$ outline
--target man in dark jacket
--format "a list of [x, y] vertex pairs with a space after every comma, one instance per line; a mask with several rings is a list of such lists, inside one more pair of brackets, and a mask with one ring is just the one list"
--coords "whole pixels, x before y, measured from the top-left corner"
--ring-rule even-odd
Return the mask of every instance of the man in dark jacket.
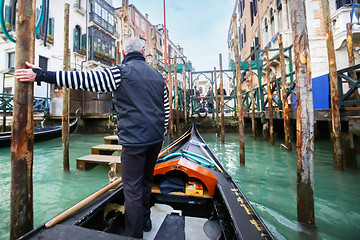
[[132, 37], [125, 41], [123, 53], [124, 58], [122, 64], [96, 71], [58, 71], [54, 72], [42, 70], [31, 64], [26, 63], [30, 69], [19, 69], [15, 71], [15, 76], [21, 81], [30, 81], [45, 82], [74, 89], [81, 89], [96, 92], [113, 92], [117, 114], [117, 121], [119, 142], [123, 147], [121, 156], [123, 185], [125, 198], [125, 227], [126, 235], [139, 238], [143, 238], [143, 231], [151, 231], [150, 206], [151, 187], [153, 178], [154, 167], [164, 139], [164, 133], [168, 123], [169, 107], [166, 84], [161, 74], [146, 63], [143, 54], [143, 44], [139, 38]]

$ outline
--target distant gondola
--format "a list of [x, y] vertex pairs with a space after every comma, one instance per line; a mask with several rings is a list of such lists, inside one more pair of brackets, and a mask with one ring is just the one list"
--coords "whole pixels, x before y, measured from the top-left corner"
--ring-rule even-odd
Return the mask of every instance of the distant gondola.
[[[34, 141], [37, 142], [44, 141], [56, 138], [61, 137], [62, 133], [62, 127], [61, 125], [58, 125], [54, 126], [34, 127]], [[0, 135], [0, 147], [7, 147], [11, 145], [11, 131], [9, 132], [1, 132]], [[76, 130], [78, 122], [78, 116], [74, 121], [70, 123], [70, 133], [72, 133]]]
[[[152, 188], [152, 206], [151, 211], [152, 231], [144, 233], [144, 239], [274, 239], [270, 232], [233, 179], [227, 173], [219, 161], [206, 144], [193, 125], [185, 134], [167, 147], [160, 153], [154, 172], [154, 180]], [[105, 187], [93, 195], [103, 190], [106, 192], [76, 211], [76, 205], [61, 214], [65, 218], [50, 228], [51, 223], [55, 223], [54, 219], [29, 232], [19, 239], [133, 239], [124, 236], [124, 199], [122, 181], [118, 178], [118, 188], [106, 191], [111, 185]], [[67, 211], [74, 212], [65, 217]], [[80, 203], [86, 202], [87, 198]]]

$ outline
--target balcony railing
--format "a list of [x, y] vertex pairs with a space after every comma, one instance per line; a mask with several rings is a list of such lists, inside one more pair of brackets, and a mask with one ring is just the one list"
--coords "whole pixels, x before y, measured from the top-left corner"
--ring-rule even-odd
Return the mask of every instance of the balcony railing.
[[94, 12], [90, 12], [90, 21], [92, 21], [106, 30], [112, 34], [116, 33], [115, 32], [115, 26], [113, 26], [110, 24], [100, 16], [98, 15]]

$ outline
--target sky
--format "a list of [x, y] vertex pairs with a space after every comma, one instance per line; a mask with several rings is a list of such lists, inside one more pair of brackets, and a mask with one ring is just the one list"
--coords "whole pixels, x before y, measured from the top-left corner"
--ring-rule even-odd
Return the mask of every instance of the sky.
[[[185, 56], [190, 60], [197, 71], [213, 70], [214, 66], [219, 70], [219, 54], [222, 53], [223, 69], [228, 69], [228, 59], [227, 36], [232, 14], [236, 0], [166, 0], [166, 26], [169, 32], [169, 37], [174, 44], [180, 44], [184, 49]], [[148, 14], [150, 22], [155, 25], [158, 24], [163, 24], [163, 0], [129, 0], [129, 4], [133, 4], [143, 15]], [[122, 0], [113, 0], [113, 5], [121, 8]]]

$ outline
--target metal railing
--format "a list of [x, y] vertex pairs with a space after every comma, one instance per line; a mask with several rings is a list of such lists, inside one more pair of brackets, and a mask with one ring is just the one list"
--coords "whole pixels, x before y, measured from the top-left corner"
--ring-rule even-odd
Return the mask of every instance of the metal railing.
[[[338, 75], [338, 84], [339, 90], [340, 104], [341, 106], [350, 105], [358, 105], [360, 104], [360, 100], [358, 90], [360, 87], [360, 78], [357, 80], [350, 77], [350, 72], [360, 69], [360, 64], [352, 66], [337, 71]], [[345, 92], [344, 93], [343, 87], [343, 83], [348, 83], [349, 85], [349, 89]], [[347, 73], [347, 75], [344, 74]]]
[[[1, 93], [0, 98], [0, 112], [4, 113], [7, 112], [9, 112], [8, 113], [13, 111], [13, 95], [11, 94], [7, 94]], [[45, 112], [45, 113], [49, 112], [49, 101], [50, 99], [46, 97], [34, 97], [34, 108], [33, 106], [34, 112]]]

